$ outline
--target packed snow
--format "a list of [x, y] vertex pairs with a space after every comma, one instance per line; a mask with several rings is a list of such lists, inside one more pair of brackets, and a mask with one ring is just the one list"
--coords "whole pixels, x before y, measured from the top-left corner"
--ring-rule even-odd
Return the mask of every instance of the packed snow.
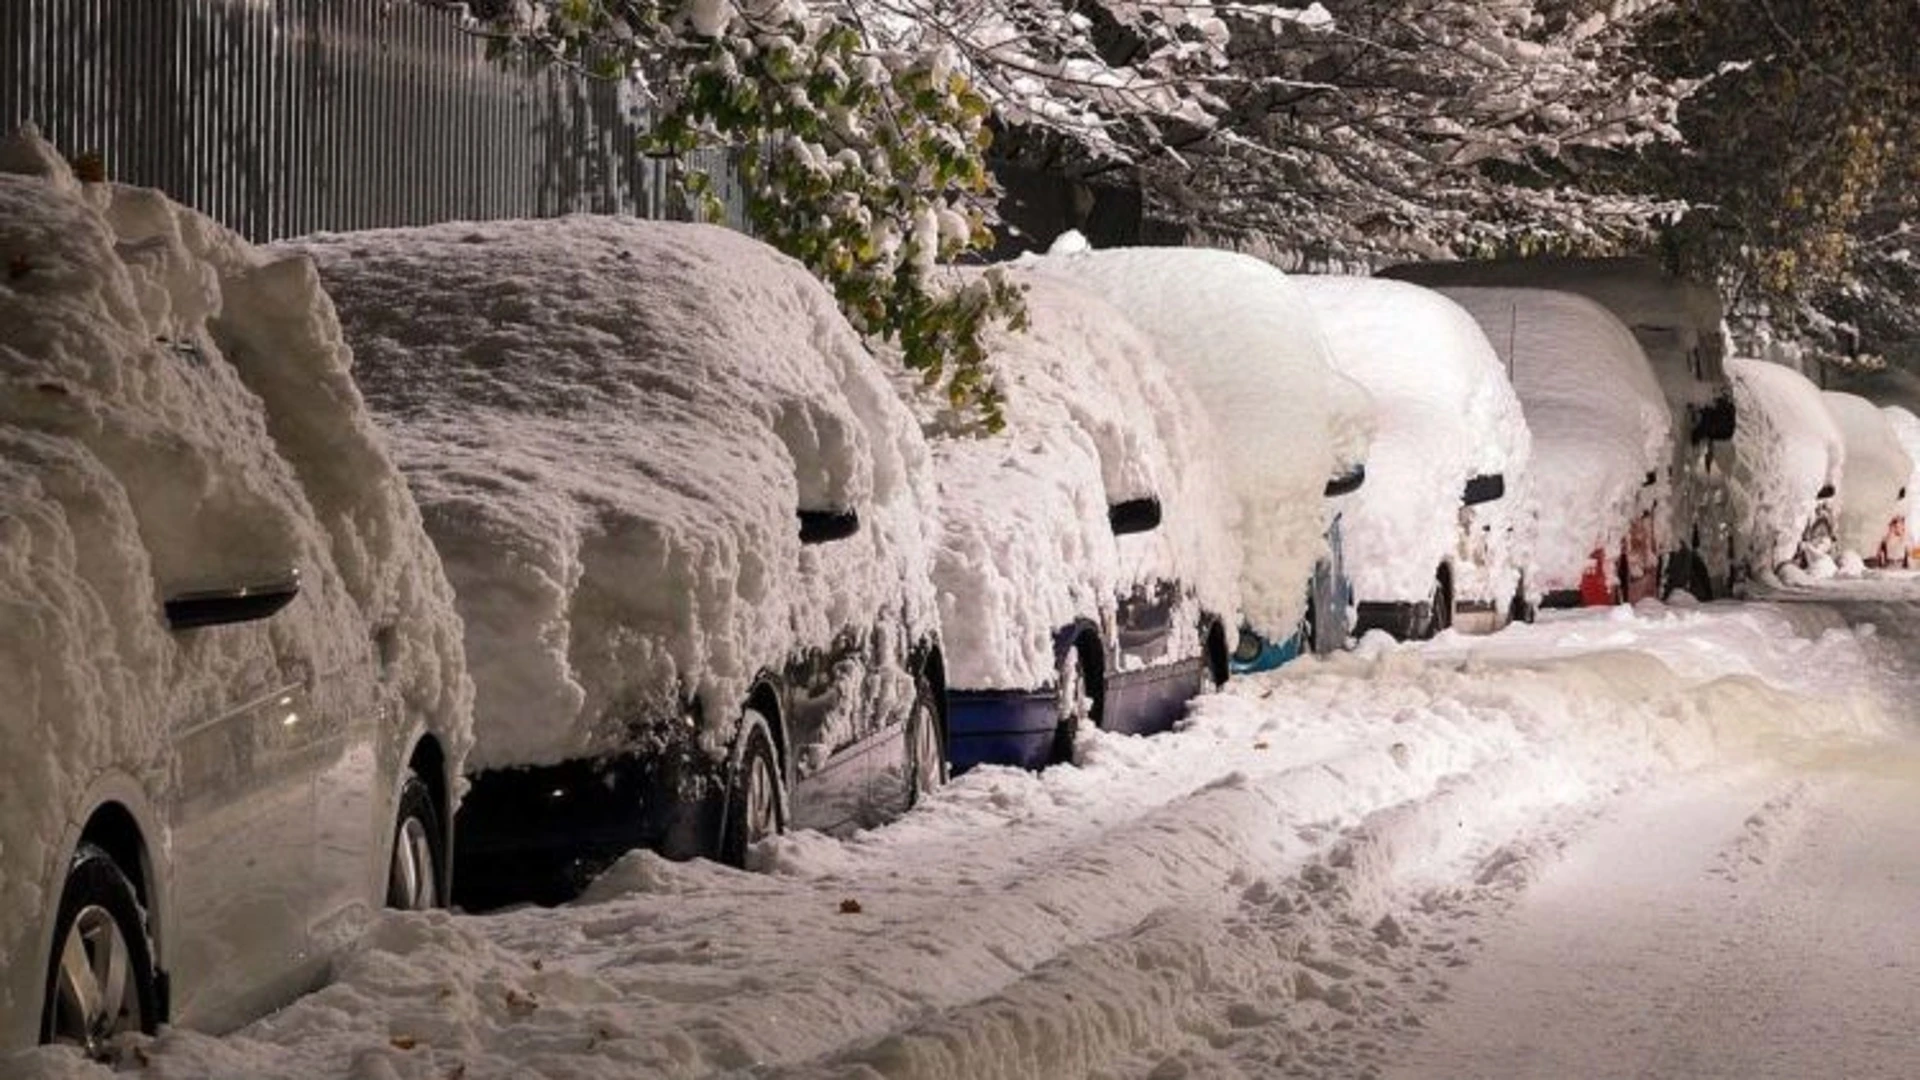
[[[951, 687], [958, 689], [1031, 689], [1053, 683], [1055, 633], [1080, 618], [1094, 618], [1110, 643], [1116, 641], [1115, 598], [1139, 585], [1175, 580], [1192, 592], [1205, 610], [1231, 623], [1238, 613], [1240, 553], [1215, 455], [1219, 439], [1189, 390], [1172, 378], [1149, 342], [1106, 302], [1064, 281], [1020, 271], [1010, 273], [1025, 290], [1030, 326], [1023, 332], [995, 331], [989, 359], [1006, 400], [1006, 428], [996, 435], [940, 435], [933, 441], [940, 533], [934, 568]], [[1163, 525], [1146, 533], [1115, 537], [1108, 516], [1108, 506], [1141, 497], [1161, 500]], [[1173, 646], [1183, 656], [1199, 655], [1196, 621]]]
[[[446, 225], [312, 237], [294, 245], [317, 261], [355, 352], [356, 373], [404, 468], [454, 586], [477, 683], [475, 768], [556, 763], [659, 737], [688, 697], [702, 703], [701, 749], [722, 757], [753, 677], [851, 628], [926, 634], [936, 625], [923, 513], [931, 498], [925, 442], [885, 376], [818, 281], [764, 244], [716, 227], [579, 216], [555, 220]], [[844, 541], [801, 547], [798, 511], [857, 512], [861, 528]], [[914, 690], [904, 672], [877, 670], [871, 699], [903, 715]]]
[[[1376, 407], [1376, 433], [1368, 450], [1368, 482], [1350, 497], [1342, 519], [1346, 565], [1358, 600], [1412, 602], [1428, 599], [1441, 563], [1453, 564], [1458, 598], [1494, 601], [1502, 609], [1518, 588], [1527, 540], [1523, 519], [1531, 436], [1501, 360], [1472, 316], [1457, 304], [1428, 289], [1398, 281], [1349, 277], [1295, 276], [1329, 341], [1335, 364], [1370, 392]], [[1469, 477], [1503, 474], [1507, 496], [1462, 514], [1462, 492]], [[1461, 559], [1463, 520], [1479, 531], [1482, 544], [1472, 560]]]
[[[1813, 607], [1762, 605], [1669, 608], [1654, 604], [1557, 614], [1494, 636], [1400, 646], [1373, 635], [1355, 653], [1238, 681], [1202, 700], [1182, 730], [1150, 738], [1092, 734], [1082, 764], [1034, 773], [986, 767], [957, 780], [900, 821], [843, 841], [802, 833], [766, 842], [761, 875], [636, 852], [610, 870], [577, 904], [477, 918], [439, 912], [388, 916], [337, 969], [334, 984], [224, 1040], [182, 1031], [131, 1040], [150, 1077], [695, 1077], [708, 1075], [958, 1077], [1263, 1075], [1364, 1076], [1419, 1053], [1492, 924], [1608, 813], [1708, 776], [1743, 776], [1894, 744], [1896, 727], [1881, 703], [1874, 635]], [[13, 1067], [25, 1079], [105, 1075], [65, 1051], [39, 1050]]]
[[1506, 365], [1533, 439], [1528, 467], [1535, 533], [1529, 585], [1540, 592], [1577, 588], [1594, 549], [1612, 551], [1627, 534], [1629, 524], [1643, 513], [1654, 512], [1656, 535], [1669, 536], [1667, 467], [1672, 456], [1672, 422], [1667, 402], [1631, 332], [1602, 306], [1576, 294], [1542, 289], [1449, 287], [1438, 291], [1471, 312]]
[[[77, 181], [58, 154], [29, 130], [0, 145], [0, 327], [0, 672], [0, 738], [13, 765], [0, 780], [0, 888], [0, 1045], [37, 1037], [40, 941], [51, 936], [52, 907], [86, 811], [107, 787], [159, 827], [184, 793], [176, 790], [175, 734], [284, 685], [302, 668], [341, 684], [385, 661], [404, 721], [436, 733], [455, 771], [468, 746], [472, 696], [450, 591], [402, 481], [377, 438], [348, 372], [348, 357], [312, 266], [299, 256], [259, 251], [209, 220], [153, 191]], [[162, 603], [184, 592], [265, 585], [298, 570], [301, 593], [281, 614], [211, 631], [168, 632]], [[150, 837], [159, 854], [171, 841], [163, 826]]]
[[1843, 553], [1851, 553], [1862, 559], [1874, 558], [1883, 549], [1893, 519], [1904, 516], [1907, 485], [1914, 470], [1914, 460], [1908, 456], [1886, 415], [1875, 404], [1858, 395], [1824, 390], [1820, 396], [1845, 442], [1845, 462], [1839, 489], [1840, 509], [1838, 539]]
[[1311, 308], [1286, 274], [1248, 255], [1183, 247], [1070, 251], [1058, 247], [1048, 258], [1027, 261], [1042, 273], [1078, 282], [1109, 301], [1154, 341], [1161, 357], [1200, 398], [1220, 437], [1210, 453], [1228, 462], [1227, 477], [1239, 509], [1237, 536], [1242, 553], [1246, 621], [1282, 640], [1300, 623], [1315, 562], [1327, 554], [1325, 534], [1329, 512], [1323, 494], [1327, 480], [1365, 461], [1373, 426], [1371, 402], [1363, 390], [1333, 369], [1328, 345]]
[[[1727, 363], [1740, 422], [1734, 431], [1730, 490], [1741, 559], [1756, 576], [1769, 577], [1800, 557], [1826, 488], [1838, 489], [1846, 462], [1846, 446], [1815, 385], [1803, 375], [1783, 365], [1749, 358], [1733, 358]], [[1824, 548], [1806, 551], [1807, 558], [1830, 563], [1835, 552]]]

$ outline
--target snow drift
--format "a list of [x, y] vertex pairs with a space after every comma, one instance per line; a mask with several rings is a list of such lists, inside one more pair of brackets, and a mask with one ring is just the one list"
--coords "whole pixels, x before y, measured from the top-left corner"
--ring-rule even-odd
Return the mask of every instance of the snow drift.
[[[1054, 677], [1053, 634], [1079, 617], [1097, 617], [1106, 642], [1116, 641], [1115, 596], [1160, 580], [1180, 581], [1206, 610], [1232, 623], [1239, 609], [1239, 551], [1227, 496], [1215, 462], [1219, 439], [1191, 393], [1168, 373], [1151, 344], [1113, 307], [1080, 288], [1046, 275], [1009, 271], [1025, 289], [1030, 325], [1025, 331], [996, 331], [990, 341], [992, 366], [1006, 399], [1007, 426], [999, 435], [938, 437], [933, 443], [940, 507], [940, 537], [934, 566], [951, 686], [966, 689], [1026, 689], [1050, 685]], [[1150, 496], [1162, 500], [1164, 525], [1146, 533], [1115, 537], [1107, 516], [1110, 504]], [[1198, 655], [1197, 624], [1179, 628], [1186, 638], [1171, 643], [1179, 655]]]
[[[921, 516], [928, 491], [926, 448], [910, 416], [820, 282], [764, 244], [716, 227], [579, 216], [556, 220], [458, 224], [311, 237], [297, 245], [317, 260], [352, 341], [362, 387], [390, 435], [454, 585], [477, 682], [475, 767], [554, 764], [661, 737], [686, 697], [704, 704], [700, 748], [720, 758], [754, 676], [810, 647], [827, 647], [845, 627], [930, 635], [935, 616]], [[802, 548], [795, 525], [798, 510], [859, 513], [860, 530], [847, 540]], [[885, 671], [872, 699], [902, 715], [914, 691], [905, 673]]]
[[1733, 438], [1734, 461], [1730, 474], [1736, 540], [1742, 547], [1741, 557], [1755, 573], [1775, 572], [1795, 558], [1814, 520], [1822, 489], [1839, 486], [1847, 452], [1840, 431], [1822, 402], [1820, 390], [1800, 373], [1781, 365], [1748, 358], [1733, 358], [1728, 363], [1736, 408], [1741, 419]]
[[[222, 227], [150, 190], [77, 182], [56, 153], [29, 131], [0, 145], [0, 327], [0, 689], [0, 736], [9, 760], [0, 795], [0, 971], [34, 967], [34, 939], [83, 814], [106, 776], [127, 775], [151, 807], [176, 801], [172, 733], [285, 683], [290, 664], [308, 662], [317, 673], [372, 669], [374, 631], [393, 627], [384, 644], [401, 717], [438, 735], [456, 772], [468, 745], [472, 696], [450, 591], [406, 489], [377, 439], [352, 380], [330, 307], [310, 264], [296, 256], [258, 251]], [[208, 631], [168, 632], [162, 602], [182, 592], [280, 579], [292, 568], [301, 573], [300, 596], [275, 618]], [[0, 999], [1, 1043], [38, 1019], [36, 1000]]]
[[[1368, 482], [1350, 498], [1343, 525], [1347, 567], [1358, 598], [1364, 601], [1418, 602], [1431, 595], [1437, 566], [1455, 564], [1456, 596], [1504, 603], [1517, 588], [1526, 540], [1515, 507], [1523, 505], [1531, 440], [1518, 402], [1500, 359], [1472, 316], [1457, 304], [1428, 289], [1398, 281], [1360, 278], [1295, 276], [1328, 338], [1336, 365], [1371, 393], [1377, 409], [1376, 433], [1368, 453]], [[1468, 518], [1485, 538], [1484, 562], [1459, 562], [1463, 488], [1470, 476], [1504, 474], [1507, 496], [1469, 511]]]
[[1222, 441], [1213, 451], [1230, 464], [1225, 472], [1237, 505], [1247, 622], [1282, 639], [1302, 620], [1314, 565], [1327, 551], [1325, 533], [1329, 512], [1323, 492], [1328, 479], [1364, 462], [1372, 430], [1372, 405], [1365, 392], [1333, 369], [1327, 343], [1312, 309], [1285, 273], [1248, 255], [1199, 249], [1139, 248], [1062, 253], [1027, 262], [1042, 273], [1075, 281], [1112, 303], [1153, 340], [1161, 357], [1202, 402]]
[[[1527, 288], [1449, 287], [1438, 291], [1470, 311], [1506, 364], [1532, 436], [1530, 517], [1536, 526], [1529, 585], [1539, 592], [1576, 588], [1595, 548], [1613, 551], [1642, 511], [1655, 511], [1657, 535], [1668, 536], [1666, 467], [1672, 455], [1672, 422], [1667, 403], [1643, 353], [1626, 326], [1599, 304], [1573, 293]], [[1658, 474], [1655, 484], [1646, 484], [1648, 474]]]
[[1850, 393], [1823, 391], [1820, 398], [1840, 431], [1845, 444], [1845, 464], [1840, 484], [1839, 542], [1842, 551], [1872, 559], [1884, 547], [1892, 520], [1903, 515], [1908, 482], [1914, 470], [1914, 461], [1908, 456], [1886, 415], [1869, 400]]

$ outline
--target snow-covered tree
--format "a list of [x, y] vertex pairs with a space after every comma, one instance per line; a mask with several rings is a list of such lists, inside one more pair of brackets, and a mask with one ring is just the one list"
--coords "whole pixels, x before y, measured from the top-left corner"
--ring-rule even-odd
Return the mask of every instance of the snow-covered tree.
[[[983, 197], [990, 186], [984, 163], [989, 107], [945, 50], [885, 48], [844, 15], [811, 9], [803, 0], [691, 0], [512, 0], [485, 13], [497, 51], [575, 65], [597, 76], [638, 79], [652, 93], [655, 109], [652, 152], [681, 155], [705, 144], [733, 147], [738, 155], [750, 223], [762, 238], [801, 261], [831, 286], [848, 318], [863, 332], [896, 343], [906, 364], [943, 389], [954, 405], [975, 409], [990, 429], [1000, 424], [999, 393], [986, 369], [982, 333], [992, 321], [1022, 319], [1018, 290], [992, 274], [952, 287], [934, 269], [991, 240]], [[711, 204], [707, 177], [692, 172], [688, 189]]]

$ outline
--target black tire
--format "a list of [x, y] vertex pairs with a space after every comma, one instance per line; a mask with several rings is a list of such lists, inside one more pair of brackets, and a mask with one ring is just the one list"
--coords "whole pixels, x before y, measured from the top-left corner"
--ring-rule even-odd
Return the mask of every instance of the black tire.
[[[62, 890], [43, 998], [41, 1042], [77, 1045], [92, 1059], [106, 1060], [112, 1037], [127, 1031], [153, 1033], [161, 1019], [151, 940], [146, 915], [132, 882], [109, 854], [95, 845], [83, 843], [72, 858]], [[119, 984], [118, 1003], [107, 1002], [102, 982]]]
[[756, 710], [748, 708], [743, 719], [742, 734], [743, 743], [737, 766], [730, 777], [720, 847], [721, 860], [736, 867], [745, 867], [747, 853], [754, 843], [785, 831], [786, 825], [780, 768], [767, 719]]
[[1523, 580], [1516, 588], [1516, 591], [1510, 603], [1508, 615], [1509, 624], [1516, 623], [1533, 624], [1537, 619], [1539, 606], [1528, 601], [1526, 594], [1526, 584]]
[[1097, 719], [1098, 689], [1090, 672], [1081, 646], [1077, 644], [1064, 653], [1056, 677], [1056, 709], [1057, 719], [1051, 763], [1055, 764], [1073, 762], [1078, 728], [1082, 721]]
[[922, 798], [944, 785], [949, 777], [949, 761], [944, 728], [938, 707], [937, 689], [923, 670], [915, 678], [916, 697], [908, 723], [909, 767], [911, 771], [911, 805], [918, 805]]
[[1318, 642], [1317, 638], [1318, 622], [1317, 600], [1310, 594], [1301, 622], [1299, 631], [1302, 644], [1300, 656], [1310, 656], [1318, 653]]
[[1430, 611], [1425, 634], [1422, 638], [1431, 639], [1451, 627], [1453, 620], [1453, 600], [1451, 588], [1443, 574], [1436, 574], [1433, 591], [1430, 601]]
[[386, 906], [397, 910], [425, 910], [442, 906], [446, 901], [446, 862], [441, 816], [430, 789], [417, 773], [409, 770], [396, 804], [395, 825], [389, 863], [389, 877]]

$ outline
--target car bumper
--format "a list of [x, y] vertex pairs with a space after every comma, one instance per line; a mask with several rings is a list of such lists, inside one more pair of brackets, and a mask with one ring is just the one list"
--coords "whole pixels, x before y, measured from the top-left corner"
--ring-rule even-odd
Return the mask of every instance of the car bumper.
[[948, 717], [949, 761], [952, 775], [958, 775], [979, 764], [997, 764], [1038, 770], [1051, 762], [1060, 713], [1052, 690], [957, 690], [948, 694]]

